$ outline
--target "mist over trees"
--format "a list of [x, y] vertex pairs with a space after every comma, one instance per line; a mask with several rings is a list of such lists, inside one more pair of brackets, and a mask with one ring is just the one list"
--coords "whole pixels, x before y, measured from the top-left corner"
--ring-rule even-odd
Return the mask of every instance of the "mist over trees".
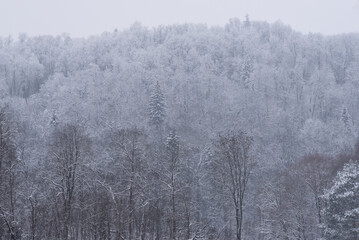
[[273, 24], [253, 21], [232, 19], [223, 27], [188, 24], [161, 26], [149, 30], [137, 23], [126, 30], [109, 32], [83, 39], [72, 38], [67, 35], [29, 37], [22, 33], [16, 40], [11, 37], [0, 38], [0, 239], [92, 239], [96, 240], [115, 239], [236, 239], [257, 240], [342, 239], [355, 240], [359, 238], [359, 166], [358, 122], [359, 118], [359, 33], [325, 36], [318, 34], [302, 34], [279, 22]]

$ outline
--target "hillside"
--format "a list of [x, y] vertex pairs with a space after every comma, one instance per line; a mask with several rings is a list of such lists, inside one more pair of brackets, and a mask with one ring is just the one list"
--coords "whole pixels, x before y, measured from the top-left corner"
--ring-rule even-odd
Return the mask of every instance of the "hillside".
[[[225, 27], [210, 27], [192, 24], [161, 26], [152, 29], [144, 28], [138, 22], [125, 31], [106, 32], [99, 36], [72, 39], [69, 35], [29, 37], [22, 33], [15, 41], [10, 37], [0, 39], [0, 92], [2, 107], [0, 117], [1, 154], [0, 165], [0, 238], [12, 231], [26, 239], [66, 239], [109, 239], [209, 239], [233, 239], [238, 228], [231, 198], [231, 186], [228, 190], [217, 177], [226, 175], [226, 168], [217, 166], [226, 141], [234, 134], [240, 143], [250, 142], [250, 159], [256, 160], [249, 178], [244, 202], [243, 239], [315, 239], [328, 233], [320, 228], [324, 224], [333, 227], [322, 212], [322, 196], [349, 167], [344, 164], [354, 164], [352, 160], [359, 159], [359, 146], [354, 147], [358, 136], [359, 112], [359, 33], [330, 36], [315, 34], [303, 35], [280, 22], [272, 23], [231, 19]], [[311, 185], [315, 175], [319, 173], [319, 180]]]

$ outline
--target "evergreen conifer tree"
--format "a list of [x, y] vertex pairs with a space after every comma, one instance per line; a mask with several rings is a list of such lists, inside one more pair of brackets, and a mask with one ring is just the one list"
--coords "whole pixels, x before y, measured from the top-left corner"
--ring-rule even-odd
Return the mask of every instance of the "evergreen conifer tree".
[[152, 94], [150, 100], [148, 111], [149, 115], [149, 124], [156, 127], [156, 129], [160, 129], [164, 121], [165, 115], [165, 107], [164, 96], [161, 89], [159, 82], [157, 81]]
[[344, 107], [342, 113], [341, 119], [347, 128], [349, 126], [351, 119], [351, 118], [346, 108], [347, 107]]
[[247, 15], [246, 13], [244, 25], [245, 27], [249, 27], [250, 25], [250, 21], [248, 13]]
[[56, 111], [55, 110], [52, 112], [51, 121], [50, 119], [50, 124], [51, 126], [55, 126], [55, 128], [58, 124], [58, 119]]
[[327, 204], [324, 213], [325, 220], [324, 231], [327, 240], [338, 239], [354, 240], [359, 239], [359, 164], [356, 162], [350, 162], [344, 165], [343, 170], [339, 171], [334, 181], [334, 184], [323, 197]]

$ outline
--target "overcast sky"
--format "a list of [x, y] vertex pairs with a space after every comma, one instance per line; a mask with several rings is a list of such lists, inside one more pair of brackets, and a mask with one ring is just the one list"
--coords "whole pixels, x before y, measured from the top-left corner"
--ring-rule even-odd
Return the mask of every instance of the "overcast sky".
[[311, 32], [319, 32], [325, 34], [334, 34], [346, 32], [359, 32], [359, 0], [0, 0], [0, 36], [6, 36], [10, 34], [16, 37], [20, 33], [26, 33], [30, 36], [48, 34], [54, 35], [68, 33], [74, 37], [79, 37], [99, 34], [105, 31], [112, 31], [116, 28], [120, 30], [130, 27], [135, 22], [139, 22], [143, 25], [150, 27], [167, 24], [184, 23], [205, 23], [209, 26], [218, 25], [223, 26], [231, 18], [236, 17], [243, 20], [247, 12], [252, 20], [264, 20], [272, 23], [280, 19], [284, 24], [291, 25], [293, 29], [306, 33]]

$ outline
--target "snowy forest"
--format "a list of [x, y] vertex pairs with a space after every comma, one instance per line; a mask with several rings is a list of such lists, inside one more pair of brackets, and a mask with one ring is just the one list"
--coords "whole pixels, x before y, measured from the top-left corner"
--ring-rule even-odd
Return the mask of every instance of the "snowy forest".
[[303, 34], [280, 22], [271, 23], [247, 20], [230, 19], [224, 27], [210, 27], [199, 24], [166, 25], [148, 29], [137, 22], [127, 29], [84, 38], [72, 38], [68, 35], [1, 37], [0, 43], [0, 240], [147, 240], [175, 239], [300, 240], [359, 240], [359, 106], [359, 33], [326, 36], [319, 34]]

